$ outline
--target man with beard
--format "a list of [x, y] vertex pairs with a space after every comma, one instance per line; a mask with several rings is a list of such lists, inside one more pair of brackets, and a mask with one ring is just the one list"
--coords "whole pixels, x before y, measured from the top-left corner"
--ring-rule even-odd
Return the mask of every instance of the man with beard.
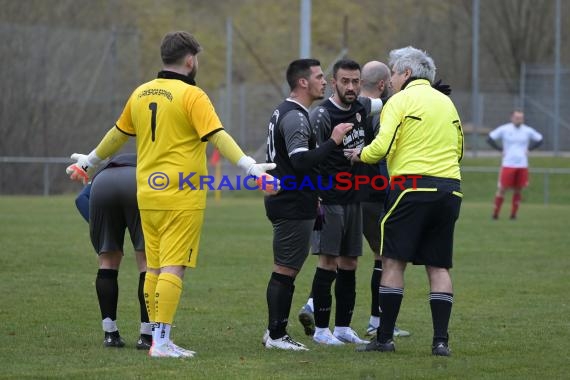
[[[369, 106], [365, 107], [358, 99], [360, 88], [360, 65], [353, 60], [343, 59], [334, 64], [332, 81], [333, 95], [311, 112], [310, 118], [317, 137], [317, 144], [321, 145], [331, 137], [331, 126], [341, 123], [353, 123], [353, 129], [346, 136], [340, 146], [336, 147], [326, 160], [319, 165], [319, 173], [323, 180], [323, 185], [319, 192], [324, 223], [313, 233], [312, 252], [319, 256], [316, 270], [313, 280], [312, 289], [315, 329], [313, 340], [318, 343], [328, 345], [341, 345], [345, 343], [365, 343], [350, 326], [355, 302], [355, 276], [358, 256], [362, 256], [362, 215], [360, 205], [359, 192], [355, 189], [353, 181], [355, 175], [363, 174], [364, 165], [358, 164], [353, 166], [345, 156], [344, 149], [364, 147], [365, 122], [370, 110], [377, 114], [383, 105], [380, 99], [369, 100]], [[331, 288], [336, 279], [335, 294], [336, 304], [335, 327], [331, 334], [329, 324], [332, 302]]]
[[71, 179], [86, 182], [103, 160], [118, 151], [131, 136], [136, 136], [137, 156], [137, 197], [145, 243], [145, 250], [147, 257], [147, 272], [144, 285], [144, 293], [150, 321], [154, 323], [152, 346], [149, 351], [150, 357], [193, 357], [195, 352], [176, 346], [170, 338], [172, 323], [180, 300], [186, 267], [195, 268], [206, 201], [206, 190], [200, 187], [200, 177], [207, 175], [206, 154], [206, 142], [211, 141], [224, 157], [244, 170], [248, 176], [259, 177], [267, 170], [275, 168], [275, 164], [258, 164], [250, 157], [246, 156], [230, 135], [226, 133], [206, 93], [195, 85], [194, 78], [198, 68], [197, 54], [202, 50], [198, 42], [189, 32], [178, 31], [165, 34], [160, 49], [164, 69], [158, 73], [158, 78], [142, 84], [132, 93], [119, 119], [95, 149], [88, 155], [74, 153], [71, 158], [78, 162], [69, 166], [66, 170]]

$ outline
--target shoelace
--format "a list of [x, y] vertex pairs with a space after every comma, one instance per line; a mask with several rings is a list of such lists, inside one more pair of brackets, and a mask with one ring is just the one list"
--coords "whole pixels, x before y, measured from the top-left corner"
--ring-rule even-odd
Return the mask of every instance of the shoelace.
[[287, 335], [287, 336], [284, 337], [283, 340], [289, 343], [299, 347], [300, 347], [304, 346], [298, 342], [294, 341], [291, 337]]

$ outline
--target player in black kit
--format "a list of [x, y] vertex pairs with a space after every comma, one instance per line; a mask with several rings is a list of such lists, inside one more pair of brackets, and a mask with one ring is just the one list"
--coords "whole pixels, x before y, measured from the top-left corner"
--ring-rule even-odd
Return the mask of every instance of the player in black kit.
[[[368, 174], [362, 164], [352, 165], [345, 155], [343, 150], [365, 146], [365, 123], [369, 113], [379, 113], [382, 106], [382, 100], [365, 98], [359, 100], [361, 70], [357, 62], [347, 59], [343, 59], [335, 63], [333, 70], [333, 95], [312, 111], [310, 117], [319, 145], [330, 138], [332, 125], [340, 123], [352, 123], [353, 127], [340, 144], [318, 168], [324, 184], [319, 191], [325, 221], [321, 229], [313, 232], [312, 253], [320, 255], [313, 281], [312, 290], [314, 309], [315, 331], [312, 339], [320, 344], [333, 345], [341, 345], [345, 343], [362, 343], [367, 341], [362, 340], [350, 326], [355, 302], [355, 274], [357, 266], [357, 258], [362, 255], [362, 216], [360, 202], [360, 193], [354, 183], [355, 176]], [[335, 280], [335, 294], [336, 304], [335, 327], [332, 333], [329, 328], [332, 301], [331, 288]]]
[[294, 280], [308, 255], [311, 235], [317, 211], [317, 193], [309, 186], [302, 186], [306, 179], [314, 180], [316, 173], [314, 168], [326, 159], [332, 151], [336, 149], [352, 126], [348, 123], [341, 123], [334, 128], [328, 139], [321, 141], [317, 148], [316, 138], [309, 122], [308, 108], [314, 100], [323, 98], [326, 85], [326, 81], [318, 59], [299, 59], [290, 63], [286, 75], [291, 91], [290, 96], [275, 109], [269, 123], [267, 146], [267, 162], [276, 163], [278, 167], [268, 173], [281, 180], [281, 190], [275, 195], [265, 197], [266, 214], [273, 226], [273, 244], [274, 266], [267, 288], [268, 320], [268, 327], [263, 339], [264, 347], [288, 350], [308, 350], [304, 345], [293, 340], [286, 331], [294, 290]]

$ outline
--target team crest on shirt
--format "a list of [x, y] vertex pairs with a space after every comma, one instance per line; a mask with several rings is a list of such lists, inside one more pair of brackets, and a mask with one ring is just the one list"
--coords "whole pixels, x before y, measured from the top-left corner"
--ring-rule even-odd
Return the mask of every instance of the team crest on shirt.
[[356, 113], [356, 115], [355, 115], [358, 122], [359, 123], [361, 122], [362, 118], [360, 113]]

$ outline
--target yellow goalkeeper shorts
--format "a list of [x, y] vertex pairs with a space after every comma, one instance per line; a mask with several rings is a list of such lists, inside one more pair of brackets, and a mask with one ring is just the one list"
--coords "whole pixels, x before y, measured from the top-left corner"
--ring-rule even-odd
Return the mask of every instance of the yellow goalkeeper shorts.
[[140, 210], [141, 220], [143, 232], [145, 239], [145, 250], [148, 268], [156, 269], [168, 266], [178, 266], [195, 267], [198, 255], [201, 230], [203, 224], [204, 210]]

